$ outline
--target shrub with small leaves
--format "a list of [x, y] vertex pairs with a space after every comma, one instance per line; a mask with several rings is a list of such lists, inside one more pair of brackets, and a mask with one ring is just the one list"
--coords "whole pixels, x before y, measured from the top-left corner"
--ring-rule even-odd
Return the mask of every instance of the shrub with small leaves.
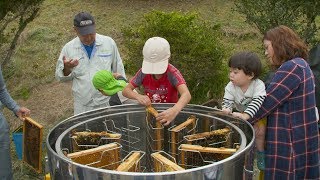
[[184, 14], [180, 12], [172, 12], [168, 13], [157, 11], [153, 11], [150, 13], [146, 14], [142, 22], [133, 26], [124, 28], [123, 31], [125, 41], [125, 45], [128, 50], [128, 57], [124, 60], [125, 64], [126, 72], [130, 74], [135, 74], [141, 67], [143, 58], [142, 51], [145, 41], [151, 37], [157, 36], [167, 39], [170, 44], [171, 50], [171, 57], [169, 62], [179, 69], [186, 81], [192, 96], [191, 103], [203, 103], [209, 99], [221, 97], [224, 91], [224, 86], [228, 79], [226, 65], [222, 62], [225, 62], [225, 49], [223, 45], [220, 41], [221, 33], [219, 25], [211, 26], [205, 22], [199, 20], [196, 13], [188, 13]]
[[317, 39], [316, 35], [319, 30], [319, 26], [316, 25], [316, 19], [320, 14], [319, 8], [320, 8], [320, 0], [307, 0], [309, 1], [301, 0], [261, 0], [236, 0], [235, 3], [237, 11], [245, 15], [247, 22], [255, 25], [263, 35], [267, 30], [280, 25], [285, 25], [293, 29], [300, 34], [300, 35], [308, 44], [313, 45], [318, 43], [320, 39]]

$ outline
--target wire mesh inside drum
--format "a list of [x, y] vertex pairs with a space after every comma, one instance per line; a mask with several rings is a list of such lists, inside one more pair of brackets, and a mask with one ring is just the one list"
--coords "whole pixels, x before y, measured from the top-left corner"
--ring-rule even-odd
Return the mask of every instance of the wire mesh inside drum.
[[158, 172], [175, 171], [180, 171], [185, 169], [176, 164], [177, 163], [175, 158], [171, 156], [167, 153], [163, 151], [160, 151], [156, 152], [151, 154], [151, 155], [153, 163], [153, 172]]
[[191, 115], [187, 120], [182, 123], [178, 125], [174, 125], [167, 130], [171, 133], [170, 134], [169, 138], [170, 154], [173, 156], [171, 157], [177, 158], [179, 154], [179, 152], [177, 148], [180, 146], [183, 141], [185, 136], [196, 133], [196, 128], [198, 119], [193, 115]]
[[131, 123], [128, 119], [128, 123], [127, 127], [122, 127], [120, 128], [115, 125], [114, 120], [108, 119], [107, 119], [102, 123], [104, 123], [106, 130], [112, 132], [121, 134], [120, 143], [121, 141], [122, 147], [123, 145], [122, 151], [126, 154], [130, 153], [132, 151], [138, 151], [140, 150], [139, 145], [140, 147], [139, 142], [141, 142], [141, 140], [138, 135], [140, 130], [140, 128], [132, 125], [129, 123]]
[[[240, 142], [234, 142], [232, 139], [233, 130], [230, 127], [226, 126], [222, 128], [216, 123], [211, 121], [211, 123], [209, 131], [198, 133], [193, 134], [184, 136], [184, 143], [187, 143], [179, 146], [180, 157], [179, 161], [179, 165], [187, 169], [192, 168], [198, 167], [210, 164], [219, 161], [228, 157], [232, 155], [236, 150]], [[226, 153], [222, 151], [222, 149], [227, 150], [226, 148], [234, 148], [229, 150], [232, 153]], [[182, 147], [189, 147], [187, 148], [180, 148]], [[215, 149], [219, 147], [221, 149]]]
[[180, 156], [180, 163], [181, 167], [183, 167], [187, 169], [198, 167], [210, 164], [224, 159], [227, 158], [233, 154], [238, 150], [234, 148], [222, 148], [224, 147], [217, 148], [198, 146], [200, 145], [181, 144], [179, 147], [179, 151], [181, 151]]
[[[63, 148], [64, 154], [75, 162], [86, 165], [94, 167], [112, 170], [120, 171], [137, 172], [142, 172], [146, 170], [145, 166], [142, 166], [140, 162], [146, 153], [138, 150], [140, 145], [138, 143], [142, 141], [138, 138], [138, 134], [141, 128], [131, 125], [129, 120], [125, 127], [117, 127], [113, 119], [105, 119], [100, 125], [92, 126], [88, 123], [78, 127], [70, 133], [70, 138], [72, 141], [72, 147], [73, 153], [68, 153], [70, 152], [68, 148]], [[104, 131], [98, 132], [91, 132], [91, 129], [94, 130], [102, 129]]]
[[83, 150], [85, 150], [97, 147], [101, 145], [108, 144], [114, 142], [120, 143], [121, 134], [115, 133], [109, 131], [97, 132], [92, 132], [89, 130], [81, 132], [77, 132], [74, 130], [70, 138], [72, 139], [72, 146], [73, 152], [77, 152]]
[[145, 152], [139, 151], [132, 151], [123, 159], [121, 164], [117, 167], [116, 171], [134, 172], [141, 172], [145, 171], [145, 167], [141, 167], [141, 163], [140, 162], [142, 158], [145, 154]]
[[[51, 130], [46, 141], [50, 173], [54, 179], [173, 179], [237, 179], [252, 172], [252, 168], [246, 164], [252, 163], [246, 156], [250, 153], [249, 149], [253, 148], [254, 142], [254, 130], [248, 122], [225, 115], [212, 108], [198, 105], [188, 105], [179, 112], [172, 122], [167, 126], [157, 122], [155, 117], [159, 117], [176, 105], [172, 103], [155, 103], [151, 104], [160, 112], [152, 117], [147, 116], [145, 107], [138, 104], [122, 105], [97, 109], [73, 116], [61, 122]], [[94, 139], [86, 138], [82, 141], [74, 137], [73, 130], [89, 135], [100, 134], [99, 138]], [[119, 135], [122, 137], [106, 137], [105, 133]], [[85, 150], [76, 150], [75, 145]], [[112, 148], [105, 148], [111, 145], [116, 146]], [[221, 134], [213, 132], [226, 131]], [[198, 136], [196, 139], [191, 136]], [[199, 137], [201, 134], [206, 136]]]
[[[221, 128], [223, 129], [218, 129], [214, 128], [211, 126], [209, 132], [206, 132], [195, 134], [184, 136], [184, 138], [187, 144], [195, 144], [208, 147], [230, 147], [230, 143], [229, 138], [230, 139], [233, 132], [232, 133], [231, 128], [227, 127]], [[212, 129], [216, 129], [217, 130], [212, 130]]]
[[[75, 162], [94, 167], [118, 171], [135, 172], [153, 172], [176, 171], [198, 167], [210, 164], [219, 161], [228, 157], [236, 152], [241, 138], [239, 134], [234, 128], [219, 120], [215, 119], [210, 119], [205, 116], [199, 118], [195, 115], [191, 114], [178, 115], [172, 123], [170, 127], [165, 127], [158, 121], [156, 121], [155, 115], [146, 110], [142, 120], [140, 114], [122, 114], [118, 116], [108, 118], [102, 117], [97, 117], [97, 120], [83, 123], [73, 127], [68, 133], [69, 141], [63, 138], [61, 148], [66, 156]], [[116, 146], [108, 149], [102, 149], [111, 145]]]
[[163, 146], [164, 140], [164, 128], [162, 124], [158, 121], [156, 121], [155, 116], [148, 112], [146, 112], [146, 117], [147, 135], [148, 133], [147, 140], [148, 144], [151, 149], [151, 152], [155, 152], [158, 151], [163, 150], [164, 144]]
[[89, 149], [73, 153], [68, 154], [67, 157], [71, 159], [75, 162], [86, 165], [94, 167], [112, 170], [115, 170], [119, 165], [121, 161], [120, 158], [120, 153], [121, 145], [118, 143], [112, 143], [108, 144]]

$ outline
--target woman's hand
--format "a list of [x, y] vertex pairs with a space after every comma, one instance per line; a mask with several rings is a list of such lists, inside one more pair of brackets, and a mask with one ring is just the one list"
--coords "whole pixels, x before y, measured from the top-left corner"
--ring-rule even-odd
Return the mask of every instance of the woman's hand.
[[16, 113], [16, 114], [19, 118], [20, 120], [24, 121], [26, 116], [30, 116], [30, 110], [24, 107], [21, 107]]

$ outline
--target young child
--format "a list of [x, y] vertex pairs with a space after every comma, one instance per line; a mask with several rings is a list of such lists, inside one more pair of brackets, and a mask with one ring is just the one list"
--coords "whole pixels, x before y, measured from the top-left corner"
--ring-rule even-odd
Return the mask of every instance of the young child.
[[[229, 75], [230, 81], [225, 88], [225, 93], [223, 99], [222, 107], [222, 111], [227, 114], [231, 114], [236, 117], [246, 120], [254, 116], [262, 104], [266, 96], [265, 86], [263, 82], [257, 77], [260, 75], [262, 67], [260, 60], [257, 55], [251, 52], [241, 52], [232, 56], [229, 60], [229, 64], [230, 71]], [[266, 120], [262, 120], [257, 123], [254, 126], [256, 136], [257, 158], [257, 165], [260, 170], [264, 170], [264, 142], [266, 127]], [[235, 108], [236, 112], [231, 111]]]
[[[147, 106], [153, 103], [175, 103], [174, 106], [158, 114], [156, 119], [165, 125], [169, 125], [174, 119], [181, 110], [187, 105], [191, 98], [191, 96], [185, 81], [179, 70], [169, 63], [169, 59], [171, 54], [170, 50], [170, 46], [167, 40], [163, 38], [159, 37], [152, 37], [147, 40], [143, 48], [143, 59], [142, 68], [138, 71], [130, 82], [123, 91], [123, 95], [131, 99], [135, 99], [141, 104]], [[133, 90], [141, 85], [144, 90], [144, 95], [133, 92]]]
[[104, 95], [107, 96], [111, 96], [109, 101], [109, 105], [111, 106], [124, 104], [137, 103], [137, 102], [131, 100], [123, 96], [121, 91], [126, 87], [127, 83], [127, 81], [121, 74], [117, 73], [111, 73], [110, 71], [104, 70], [99, 70], [94, 76], [92, 80], [94, 87]]

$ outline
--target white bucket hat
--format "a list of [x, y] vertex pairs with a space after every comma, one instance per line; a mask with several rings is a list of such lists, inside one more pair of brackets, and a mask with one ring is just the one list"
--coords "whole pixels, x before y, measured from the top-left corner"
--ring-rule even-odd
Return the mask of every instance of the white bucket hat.
[[163, 38], [159, 37], [152, 37], [147, 40], [143, 48], [143, 57], [144, 57], [142, 65], [142, 72], [145, 74], [162, 74], [166, 72], [168, 66], [168, 62], [171, 54], [170, 51], [170, 46], [167, 40]]

